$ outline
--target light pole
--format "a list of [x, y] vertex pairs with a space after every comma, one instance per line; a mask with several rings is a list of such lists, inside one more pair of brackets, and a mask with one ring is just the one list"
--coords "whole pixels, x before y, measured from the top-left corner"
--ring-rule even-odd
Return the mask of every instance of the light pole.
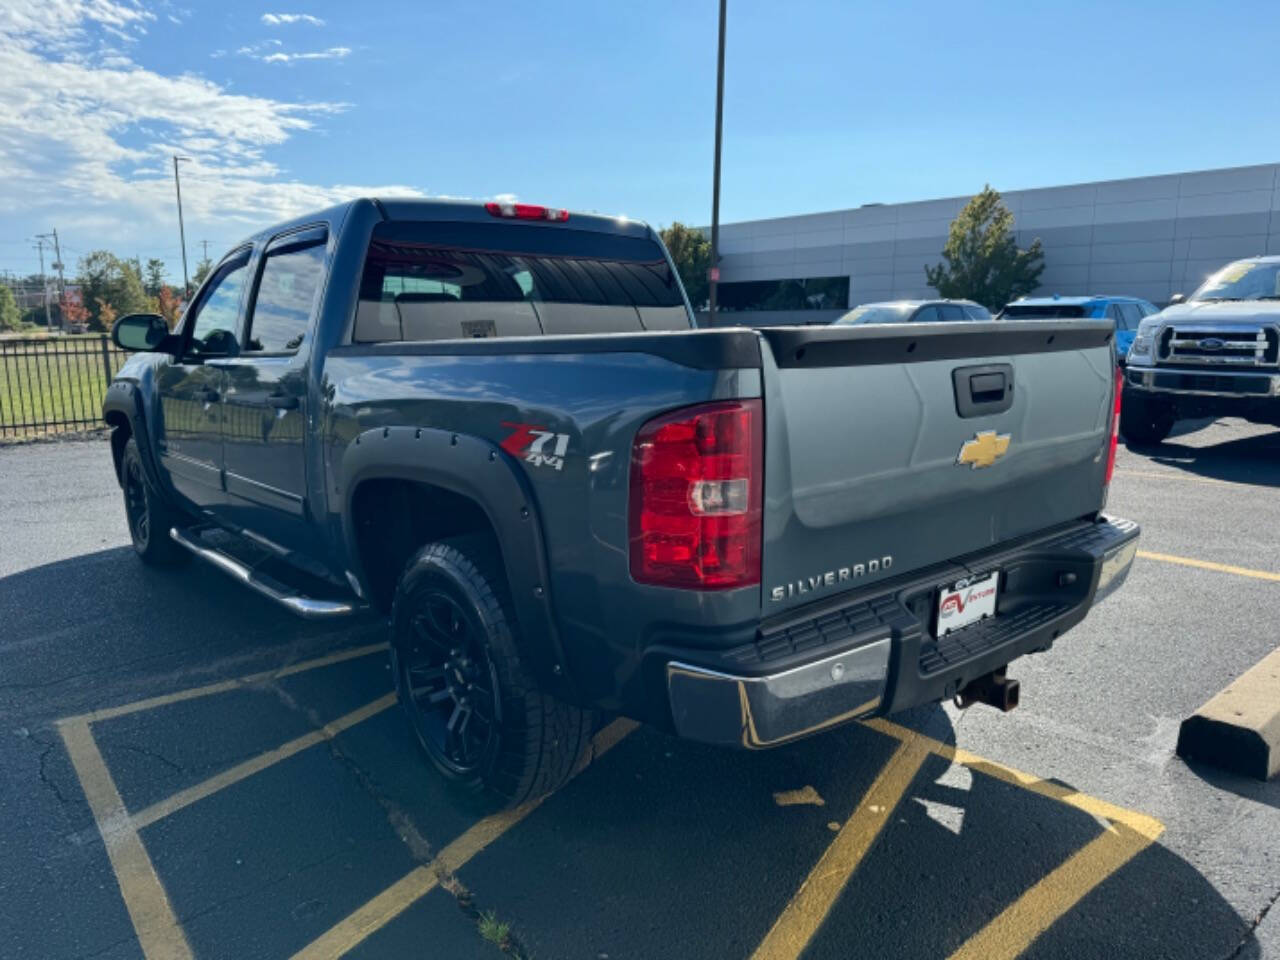
[[178, 165], [180, 161], [185, 162], [192, 158], [173, 154], [173, 161], [181, 246], [184, 282], [184, 300], [189, 299], [191, 293], [188, 276], [187, 258], [181, 196], [179, 170]]
[[719, 215], [724, 69], [726, 18], [726, 0], [719, 0], [719, 42], [718, 47], [714, 150], [712, 225], [711, 230], [711, 253], [709, 275], [709, 310], [708, 321], [710, 325], [715, 326], [717, 303], [717, 288], [719, 280]]

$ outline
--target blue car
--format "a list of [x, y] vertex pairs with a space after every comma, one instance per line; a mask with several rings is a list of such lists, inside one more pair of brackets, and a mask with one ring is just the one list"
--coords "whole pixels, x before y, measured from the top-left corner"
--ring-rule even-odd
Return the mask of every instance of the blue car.
[[1112, 318], [1116, 331], [1116, 353], [1123, 363], [1142, 319], [1158, 312], [1158, 308], [1148, 301], [1138, 298], [1125, 296], [1095, 295], [1081, 296], [1024, 297], [1007, 305], [999, 315], [999, 319], [1096, 318]]

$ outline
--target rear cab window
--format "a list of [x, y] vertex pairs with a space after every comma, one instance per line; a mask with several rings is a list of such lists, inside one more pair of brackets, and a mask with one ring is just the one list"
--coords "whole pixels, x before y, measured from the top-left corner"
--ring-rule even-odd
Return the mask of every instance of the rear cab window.
[[693, 326], [677, 278], [660, 246], [650, 238], [563, 227], [511, 223], [391, 221], [375, 226], [362, 277], [353, 338], [355, 342], [410, 341], [688, 329]]

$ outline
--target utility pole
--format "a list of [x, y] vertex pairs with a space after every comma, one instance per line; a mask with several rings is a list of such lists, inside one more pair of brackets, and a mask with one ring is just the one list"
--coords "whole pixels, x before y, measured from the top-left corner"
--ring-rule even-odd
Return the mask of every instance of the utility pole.
[[202, 248], [202, 262], [208, 261], [208, 248], [210, 241], [206, 239], [200, 241]]
[[52, 231], [56, 260], [54, 266], [58, 273], [58, 297], [60, 322], [59, 326], [65, 333], [65, 319], [63, 315], [63, 306], [66, 296], [65, 289], [64, 266], [60, 251], [60, 245], [56, 227]]
[[711, 254], [709, 273], [709, 325], [714, 326], [716, 321], [717, 293], [719, 278], [719, 216], [724, 70], [726, 19], [726, 0], [719, 0], [719, 33], [715, 122]]
[[187, 258], [185, 243], [185, 233], [183, 219], [179, 171], [178, 165], [180, 161], [190, 161], [189, 157], [180, 156], [175, 154], [173, 158], [173, 162], [181, 245], [184, 276], [184, 300], [189, 298], [191, 293], [188, 275]]
[[37, 235], [36, 242], [39, 255], [41, 283], [42, 289], [42, 297], [46, 319], [46, 328], [50, 329], [52, 325], [51, 322], [48, 291], [48, 283], [45, 273], [43, 250], [45, 239], [45, 235]]

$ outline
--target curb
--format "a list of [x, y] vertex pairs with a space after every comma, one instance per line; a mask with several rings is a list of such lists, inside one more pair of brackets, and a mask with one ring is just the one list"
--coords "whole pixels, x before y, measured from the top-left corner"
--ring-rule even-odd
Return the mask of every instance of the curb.
[[1280, 773], [1280, 649], [1279, 647], [1213, 697], [1181, 724], [1176, 751], [1182, 759], [1202, 761], [1232, 772], [1262, 780], [1270, 779]]

